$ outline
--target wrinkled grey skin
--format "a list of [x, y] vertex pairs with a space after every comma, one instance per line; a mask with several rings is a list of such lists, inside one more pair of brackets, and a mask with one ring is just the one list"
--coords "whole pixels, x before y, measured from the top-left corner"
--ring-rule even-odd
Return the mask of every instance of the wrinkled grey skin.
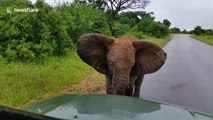
[[143, 80], [144, 74], [152, 73], [160, 69], [165, 62], [167, 56], [165, 52], [158, 46], [148, 42], [134, 40], [136, 39], [132, 37], [114, 38], [103, 35], [102, 34], [90, 33], [91, 34], [86, 34], [80, 37], [77, 46], [77, 52], [80, 58], [86, 63], [102, 74], [106, 75], [106, 92], [109, 94], [113, 94], [131, 96], [139, 97], [140, 92], [140, 88]]

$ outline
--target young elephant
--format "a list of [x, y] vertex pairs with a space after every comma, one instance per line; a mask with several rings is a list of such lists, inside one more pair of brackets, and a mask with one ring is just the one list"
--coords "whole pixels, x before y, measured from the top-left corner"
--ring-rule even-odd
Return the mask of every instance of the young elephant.
[[90, 34], [86, 34], [80, 37], [77, 46], [77, 52], [80, 58], [86, 63], [102, 74], [106, 75], [106, 92], [109, 94], [115, 94], [122, 95], [139, 97], [141, 84], [143, 80], [144, 74], [152, 73], [156, 71], [161, 68], [165, 61], [167, 57], [166, 53], [158, 46], [148, 42], [142, 41], [137, 41], [132, 37], [112, 38], [101, 34], [91, 33]]

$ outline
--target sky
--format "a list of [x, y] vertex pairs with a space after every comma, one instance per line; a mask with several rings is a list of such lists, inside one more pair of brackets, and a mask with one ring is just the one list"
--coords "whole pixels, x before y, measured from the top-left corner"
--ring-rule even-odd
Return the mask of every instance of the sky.
[[177, 27], [183, 30], [183, 29], [190, 30], [194, 29], [194, 27], [198, 26], [202, 26], [202, 28], [209, 29], [213, 28], [213, 0], [151, 0], [151, 1], [150, 5], [146, 7], [145, 11], [149, 11], [149, 12], [153, 11], [157, 21], [162, 21], [166, 18], [167, 19], [172, 23], [171, 27]]
[[[149, 12], [154, 12], [155, 20], [157, 21], [161, 21], [161, 23], [164, 19], [168, 19], [172, 24], [171, 25], [171, 27], [177, 27], [181, 29], [182, 30], [186, 29], [187, 30], [191, 30], [195, 28], [193, 27], [200, 26], [205, 29], [212, 29], [213, 27], [213, 0], [150, 0], [151, 2], [145, 9], [141, 9], [141, 10]], [[45, 2], [50, 3], [48, 4], [54, 5], [55, 1], [60, 1], [58, 0], [45, 0]], [[73, 1], [71, 0], [60, 0], [63, 1]], [[37, 0], [31, 0], [33, 3]]]

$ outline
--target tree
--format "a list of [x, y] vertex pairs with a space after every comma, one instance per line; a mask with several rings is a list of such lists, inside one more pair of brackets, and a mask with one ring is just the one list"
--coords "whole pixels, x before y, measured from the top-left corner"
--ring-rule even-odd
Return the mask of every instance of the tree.
[[74, 4], [68, 5], [70, 4], [66, 4], [59, 6], [59, 8], [58, 8], [61, 12], [64, 19], [67, 23], [67, 31], [70, 37], [71, 38], [72, 38], [74, 44], [76, 44], [80, 36], [86, 33], [92, 32], [105, 34], [107, 35], [111, 35], [111, 30], [110, 32], [109, 27], [107, 21], [106, 14], [102, 11], [95, 9], [91, 8], [91, 7], [80, 4]]
[[32, 7], [31, 2], [28, 0], [0, 0], [0, 3], [1, 7], [15, 6], [25, 6]]
[[172, 33], [180, 33], [181, 31], [179, 28], [175, 27], [173, 28], [171, 28], [170, 31]]
[[154, 20], [154, 17], [151, 15], [154, 13], [150, 12], [150, 13], [144, 11], [140, 11], [132, 12], [134, 11], [130, 11], [126, 12], [123, 12], [118, 15], [118, 20], [116, 20], [123, 24], [127, 24], [131, 27], [135, 26], [135, 25], [141, 21], [141, 19], [147, 19], [147, 18], [151, 20]]
[[92, 7], [97, 9], [100, 10], [105, 10], [107, 4], [105, 0], [88, 0], [89, 4], [91, 4]]
[[151, 2], [148, 0], [76, 0], [73, 2], [78, 3], [82, 3], [90, 5], [94, 5], [99, 6], [98, 8], [106, 7], [105, 8], [105, 10], [115, 11], [117, 13], [120, 11], [127, 9], [130, 9], [128, 8], [132, 9], [143, 8], [143, 9]]
[[[116, 16], [117, 18], [118, 12], [119, 12], [126, 9], [132, 9], [143, 8], [143, 9], [151, 2], [148, 0], [82, 0], [80, 1], [85, 1], [86, 3], [86, 4], [94, 6], [100, 6], [97, 8], [101, 9], [99, 8], [106, 10], [107, 17], [108, 19], [108, 24], [111, 32], [112, 30], [113, 32], [113, 27]], [[81, 0], [76, 0], [79, 1]], [[113, 36], [113, 33], [112, 34]]]
[[169, 34], [169, 30], [168, 27], [161, 23], [160, 22], [156, 22], [148, 18], [144, 19], [142, 19], [137, 25], [138, 30], [141, 31], [146, 34], [153, 36], [157, 38], [162, 38], [168, 35]]
[[196, 26], [192, 32], [197, 35], [201, 35], [204, 34], [205, 30], [203, 30], [201, 26]]
[[168, 27], [170, 27], [171, 23], [169, 20], [165, 19], [163, 20], [163, 24], [167, 26]]
[[[105, 0], [107, 4], [107, 9], [108, 23], [111, 31], [112, 31], [112, 27], [114, 23], [115, 18], [114, 20], [115, 17], [116, 19], [116, 16], [118, 13], [119, 12], [126, 9], [131, 8], [129, 9], [143, 8], [143, 9], [151, 2], [148, 0]], [[113, 36], [113, 33], [112, 34]]]
[[159, 22], [154, 22], [148, 26], [147, 31], [148, 34], [157, 38], [163, 38], [167, 36], [168, 34], [169, 36], [169, 31], [168, 27], [163, 24]]
[[108, 10], [116, 11], [117, 14], [118, 12], [129, 8], [132, 9], [143, 8], [143, 9], [151, 2], [148, 0], [104, 0], [107, 1], [108, 5], [107, 3]]
[[187, 34], [188, 32], [185, 28], [182, 32], [182, 33]]
[[154, 21], [148, 18], [144, 18], [146, 19], [142, 19], [137, 25], [138, 30], [144, 32], [142, 33], [147, 33], [148, 28], [150, 25], [150, 24], [154, 23]]

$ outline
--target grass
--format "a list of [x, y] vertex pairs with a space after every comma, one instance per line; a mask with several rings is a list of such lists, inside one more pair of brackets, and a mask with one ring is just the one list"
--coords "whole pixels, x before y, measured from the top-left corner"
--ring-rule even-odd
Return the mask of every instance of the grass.
[[0, 105], [16, 108], [20, 108], [29, 104], [57, 95], [61, 94], [63, 90], [66, 86], [70, 84], [77, 83], [87, 75], [93, 72], [92, 68], [87, 65], [80, 60], [74, 51], [70, 56], [62, 58], [63, 57], [57, 58], [51, 58], [43, 64], [28, 63], [14, 62], [9, 63], [5, 60], [1, 58], [0, 61]]
[[197, 36], [199, 35], [192, 35], [191, 37], [205, 43], [210, 45], [213, 46], [213, 36], [205, 35]]
[[171, 34], [169, 35], [164, 38], [157, 38], [150, 36], [144, 34], [140, 32], [134, 32], [130, 31], [132, 32], [128, 32], [124, 35], [122, 36], [132, 36], [132, 35], [136, 37], [141, 40], [147, 41], [158, 45], [158, 46], [163, 47], [167, 42], [173, 38], [174, 34]]
[[145, 39], [142, 39], [149, 42], [151, 42], [158, 45], [158, 46], [163, 47], [165, 45], [167, 45], [165, 44], [169, 42], [168, 41], [172, 39], [173, 35], [171, 35], [167, 36], [168, 37], [158, 39], [158, 38], [147, 36], [145, 36]]
[[[93, 85], [89, 87], [94, 87], [99, 81], [95, 81], [98, 79], [105, 79], [102, 77], [97, 77], [101, 74], [91, 74], [95, 72], [93, 69], [83, 62], [81, 61], [76, 52], [72, 52], [69, 56], [65, 57], [54, 57], [50, 58], [45, 62], [41, 64], [32, 63], [12, 62], [8, 62], [4, 59], [0, 57], [0, 105], [16, 108], [21, 108], [30, 104], [32, 104], [45, 99], [62, 94], [68, 87], [68, 93], [71, 89], [73, 93], [74, 92], [78, 92], [78, 89], [74, 88], [76, 82], [81, 86], [80, 91], [89, 91], [85, 90], [89, 85], [84, 83], [87, 81], [86, 76], [90, 75], [89, 78], [94, 78]], [[163, 39], [157, 39], [149, 36], [145, 36], [145, 40], [157, 44], [162, 47], [164, 45], [173, 37], [169, 36]], [[100, 85], [96, 87], [99, 89]], [[80, 83], [81, 80], [85, 81]]]

